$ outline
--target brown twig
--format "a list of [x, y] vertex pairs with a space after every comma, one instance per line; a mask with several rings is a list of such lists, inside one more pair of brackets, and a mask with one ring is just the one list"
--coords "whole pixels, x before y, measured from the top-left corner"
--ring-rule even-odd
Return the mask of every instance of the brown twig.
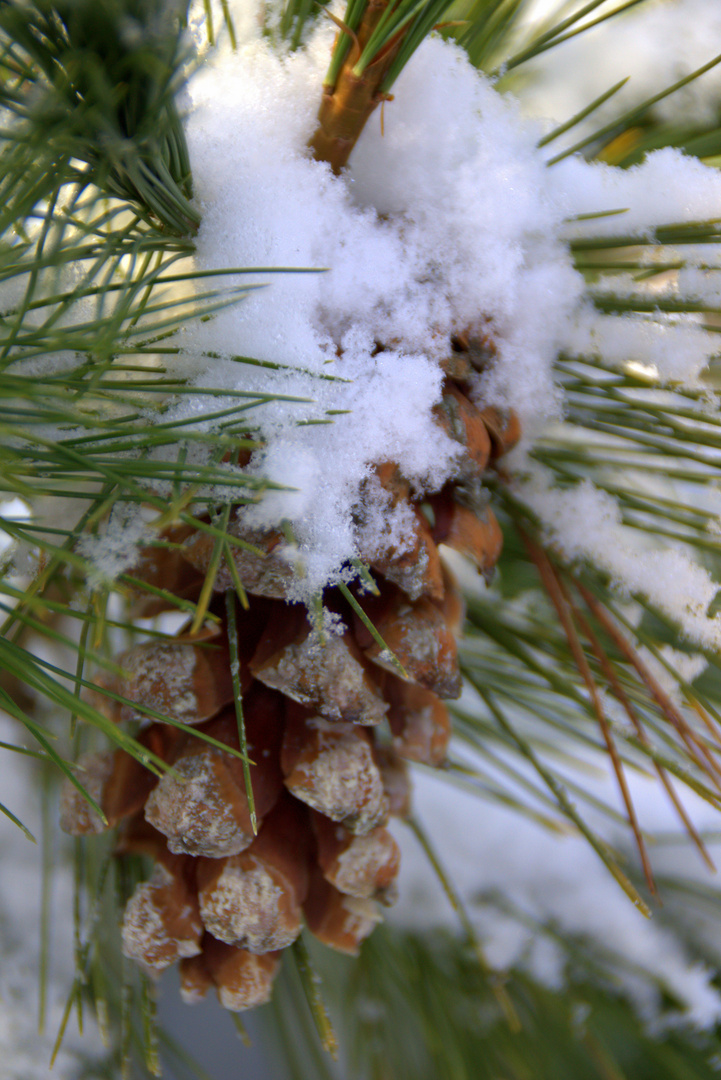
[[[389, 95], [382, 93], [380, 87], [396, 55], [408, 27], [404, 26], [373, 58], [360, 75], [354, 74], [354, 68], [374, 29], [387, 6], [387, 0], [376, 0], [368, 5], [356, 34], [344, 24], [340, 27], [343, 33], [350, 35], [353, 42], [350, 54], [346, 57], [334, 86], [325, 86], [318, 115], [318, 125], [308, 144], [316, 160], [328, 162], [336, 176], [343, 169], [367, 121], [378, 105], [388, 99]], [[341, 22], [331, 16], [339, 26]]]

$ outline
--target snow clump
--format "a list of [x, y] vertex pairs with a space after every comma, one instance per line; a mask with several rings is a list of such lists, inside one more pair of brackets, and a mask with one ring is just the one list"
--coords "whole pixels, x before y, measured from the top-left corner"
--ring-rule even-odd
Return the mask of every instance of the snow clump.
[[[417, 490], [436, 490], [452, 475], [457, 447], [435, 424], [430, 411], [441, 395], [442, 373], [437, 361], [449, 352], [451, 334], [467, 329], [492, 335], [499, 357], [490, 376], [478, 378], [473, 392], [484, 400], [515, 407], [528, 429], [559, 410], [551, 369], [562, 330], [584, 290], [560, 236], [567, 211], [536, 148], [539, 128], [521, 119], [516, 102], [501, 97], [458, 48], [433, 38], [422, 45], [394, 88], [394, 100], [370, 120], [344, 176], [334, 177], [326, 164], [312, 160], [306, 146], [315, 126], [319, 96], [334, 30], [322, 26], [306, 50], [280, 58], [258, 36], [208, 62], [192, 82], [188, 137], [196, 192], [202, 216], [196, 259], [202, 269], [241, 267], [312, 267], [316, 272], [253, 276], [269, 283], [237, 307], [185, 335], [185, 348], [198, 356], [198, 384], [208, 388], [284, 395], [253, 410], [266, 446], [250, 467], [286, 490], [274, 490], [246, 515], [254, 525], [290, 521], [304, 562], [304, 590], [309, 593], [331, 581], [355, 551], [352, 513], [373, 462], [395, 460]], [[230, 359], [239, 355], [284, 365], [275, 375]], [[203, 417], [192, 399], [179, 407], [176, 415]], [[207, 397], [207, 412], [217, 407], [217, 398]], [[209, 351], [225, 359], [202, 360]]]

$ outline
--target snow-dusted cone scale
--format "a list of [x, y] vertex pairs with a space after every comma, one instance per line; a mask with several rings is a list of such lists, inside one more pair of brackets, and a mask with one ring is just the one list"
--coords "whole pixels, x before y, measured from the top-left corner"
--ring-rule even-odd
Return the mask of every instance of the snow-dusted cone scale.
[[385, 828], [380, 826], [363, 835], [355, 835], [317, 812], [313, 817], [313, 826], [318, 846], [318, 864], [325, 878], [341, 892], [356, 897], [377, 899], [385, 903], [391, 902], [395, 897], [394, 883], [400, 866], [400, 852], [392, 834]]
[[[154, 710], [173, 721], [183, 723], [197, 723], [215, 715], [222, 706], [233, 699], [227, 644], [211, 638], [204, 642], [170, 641], [151, 641], [138, 646], [120, 655], [115, 661], [124, 673], [98, 679], [101, 692], [92, 694], [92, 703], [115, 721], [135, 721], [143, 718], [142, 706]], [[139, 708], [117, 701], [102, 690], [127, 698]]]
[[447, 707], [437, 695], [421, 686], [408, 683], [389, 675], [385, 683], [386, 693], [390, 704], [389, 725], [393, 738], [393, 745], [398, 754], [403, 757], [429, 765], [438, 766], [445, 760], [451, 735], [451, 722]]
[[246, 798], [234, 782], [220, 751], [204, 747], [195, 753], [189, 753], [174, 763], [172, 774], [167, 774], [152, 793], [145, 807], [146, 819], [167, 837], [169, 850], [190, 855], [219, 857], [236, 854], [251, 843], [253, 834]]
[[[142, 809], [158, 778], [134, 757], [122, 750], [89, 753], [84, 755], [77, 762], [76, 773], [79, 782], [103, 813], [105, 820], [100, 817], [77, 787], [66, 781], [62, 791], [60, 809], [60, 825], [68, 834], [77, 836], [103, 832]], [[156, 725], [142, 733], [138, 742], [161, 760], [168, 760], [178, 739], [178, 733], [172, 728]]]
[[[293, 580], [293, 566], [288, 557], [288, 544], [283, 534], [275, 530], [245, 529], [237, 523], [230, 523], [228, 530], [229, 537], [237, 539], [238, 543], [232, 545], [232, 559], [246, 591], [255, 595], [279, 599], [284, 599]], [[184, 544], [184, 555], [198, 571], [205, 573], [213, 556], [215, 541], [214, 537], [204, 532], [197, 532]], [[227, 589], [233, 586], [233, 576], [224, 555], [215, 578], [216, 589]]]
[[157, 862], [151, 880], [138, 886], [126, 906], [122, 931], [123, 950], [127, 956], [135, 960], [150, 974], [156, 975], [179, 959], [198, 955], [203, 930], [193, 880], [194, 869], [188, 860], [181, 857], [172, 858], [164, 857], [162, 862]]
[[322, 942], [335, 950], [352, 955], [357, 955], [363, 941], [372, 931], [381, 918], [377, 903], [371, 899], [352, 896], [337, 890], [318, 869], [312, 877], [304, 910], [308, 928]]
[[133, 617], [150, 617], [166, 609], [167, 601], [160, 595], [155, 595], [142, 586], [146, 585], [161, 592], [165, 591], [181, 599], [189, 599], [196, 594], [202, 583], [202, 577], [182, 551], [181, 546], [194, 530], [189, 525], [175, 525], [166, 529], [158, 546], [151, 546], [141, 549], [137, 563], [128, 570], [128, 581], [138, 583], [129, 585], [131, 601], [130, 610]]
[[288, 790], [298, 799], [353, 832], [362, 835], [387, 819], [388, 805], [383, 786], [382, 777], [374, 758], [372, 737], [363, 727], [344, 724], [331, 724], [317, 716], [306, 717], [294, 711], [289, 720], [283, 745], [281, 762]]
[[[358, 512], [357, 534], [360, 557], [376, 572], [397, 586], [414, 601], [425, 595], [439, 600], [444, 594], [443, 571], [436, 543], [429, 524], [420, 508], [413, 506], [413, 513], [408, 516], [410, 520], [410, 537], [404, 546], [394, 545], [379, 547], [371, 529], [370, 538], [366, 537], [366, 523], [362, 510]], [[392, 462], [385, 462], [375, 467], [374, 476], [388, 498], [387, 512], [396, 511], [401, 503], [412, 507], [410, 485], [403, 477], [398, 467]]]
[[198, 893], [201, 917], [206, 930], [218, 940], [261, 954], [283, 949], [294, 941], [302, 930], [302, 905], [307, 893], [312, 840], [307, 810], [295, 800], [288, 796], [279, 801], [264, 823], [253, 843], [241, 854], [225, 859], [201, 859], [198, 866]]
[[[238, 854], [253, 841], [253, 830], [250, 807], [241, 761], [233, 754], [188, 735], [172, 762], [173, 769], [163, 777], [152, 792], [145, 806], [145, 818], [167, 838], [168, 846], [172, 852], [217, 858]], [[255, 762], [249, 767], [256, 814], [260, 820], [274, 805], [282, 788], [279, 764], [279, 752], [282, 729], [282, 699], [259, 687], [248, 695], [246, 729], [250, 752], [255, 754]], [[200, 728], [204, 733], [237, 752], [239, 745], [235, 712], [226, 712]]]
[[291, 607], [286, 621], [271, 621], [250, 664], [251, 673], [265, 685], [281, 691], [284, 695], [311, 709], [316, 709], [326, 718], [371, 725], [379, 723], [388, 709], [382, 696], [374, 684], [352, 635], [326, 635], [324, 640], [314, 631], [303, 609], [294, 612]]
[[399, 592], [383, 603], [369, 605], [375, 625], [383, 640], [382, 646], [361, 623], [356, 630], [361, 640], [368, 643], [364, 651], [370, 661], [389, 672], [397, 671], [399, 661], [412, 681], [444, 698], [457, 698], [460, 693], [460, 677], [455, 636], [448, 626], [442, 610], [431, 601], [423, 598], [413, 602]]
[[433, 409], [436, 420], [451, 438], [460, 444], [463, 449], [459, 462], [457, 478], [462, 481], [477, 479], [482, 476], [489, 461], [491, 450], [491, 438], [481, 413], [452, 381], [448, 380], [444, 386], [442, 402]]

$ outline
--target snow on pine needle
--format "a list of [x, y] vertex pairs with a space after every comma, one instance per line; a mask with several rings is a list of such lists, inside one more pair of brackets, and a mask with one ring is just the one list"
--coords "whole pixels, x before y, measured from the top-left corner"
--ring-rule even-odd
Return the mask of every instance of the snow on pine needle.
[[[715, 484], [721, 442], [713, 384], [719, 304], [716, 220], [721, 220], [721, 181], [716, 169], [666, 146], [626, 171], [600, 161], [560, 156], [553, 126], [568, 117], [528, 119], [523, 84], [482, 74], [459, 46], [434, 35], [422, 44], [358, 142], [348, 169], [338, 176], [307, 152], [335, 27], [321, 20], [301, 49], [287, 53], [271, 44], [253, 3], [231, 4], [237, 42], [206, 49], [181, 101], [200, 226], [193, 244], [178, 241], [172, 259], [192, 257], [196, 275], [247, 268], [222, 280], [230, 293], [203, 292], [182, 326], [159, 307], [157, 335], [153, 336], [153, 308], [130, 306], [118, 325], [132, 379], [158, 348], [163, 360], [160, 409], [148, 402], [112, 427], [124, 398], [81, 419], [61, 411], [40, 425], [42, 438], [62, 444], [67, 456], [54, 466], [59, 490], [83, 453], [100, 465], [80, 475], [106, 484], [78, 528], [66, 531], [75, 555], [91, 563], [87, 610], [75, 680], [81, 686], [87, 649], [102, 651], [108, 584], [133, 565], [150, 536], [193, 511], [210, 536], [217, 525], [282, 529], [297, 572], [291, 598], [311, 603], [327, 586], [350, 583], [356, 573], [360, 517], [365, 551], [403, 545], [413, 530], [407, 503], [391, 507], [372, 467], [395, 461], [419, 501], [452, 479], [460, 451], [432, 417], [445, 381], [441, 365], [459, 332], [485, 342], [488, 356], [468, 385], [476, 404], [514, 410], [523, 424], [523, 441], [492, 481], [509, 539], [496, 586], [471, 588], [469, 633], [462, 657], [465, 675], [478, 689], [470, 719], [463, 700], [457, 711], [459, 742], [480, 750], [495, 716], [504, 743], [481, 787], [521, 811], [529, 789], [545, 814], [554, 794], [562, 810], [608, 864], [615, 861], [566, 796], [562, 770], [539, 764], [539, 754], [572, 758], [577, 738], [605, 754], [601, 737], [579, 722], [594, 718], [594, 685], [613, 658], [618, 687], [606, 688], [595, 718], [625, 745], [614, 764], [618, 778], [629, 764], [687, 781], [714, 808], [719, 802], [715, 742], [679, 723], [675, 744], [662, 723], [690, 706], [712, 727], [712, 715], [690, 688], [718, 658], [719, 615], [715, 614], [721, 509]], [[633, 957], [658, 984], [672, 983], [693, 1022], [707, 1027], [720, 1013], [708, 976], [681, 947], [665, 964], [653, 960], [667, 939], [649, 930]], [[560, 874], [540, 891], [562, 890], [558, 903], [540, 903], [533, 917], [574, 934], [605, 937], [609, 923], [597, 909], [574, 922], [572, 881]], [[566, 638], [542, 590], [511, 586], [530, 569], [550, 581], [557, 613], [572, 608]], [[581, 675], [573, 667], [579, 632], [589, 621], [606, 632]], [[76, 361], [52, 347], [53, 315], [37, 371], [55, 376]], [[648, 639], [648, 615], [670, 622], [672, 646]], [[632, 713], [637, 708], [657, 741], [652, 748], [628, 724]], [[141, 239], [114, 270], [139, 267], [146, 236], [136, 221]], [[492, 963], [515, 964], [522, 952], [501, 942]], [[670, 701], [650, 720], [649, 700], [658, 686]], [[554, 954], [536, 974], [553, 983], [561, 963]], [[240, 435], [248, 454], [242, 467], [227, 461]], [[149, 296], [155, 284], [140, 273], [133, 296]], [[78, 347], [97, 329], [79, 318]], [[644, 822], [636, 822], [626, 804], [642, 854]], [[531, 832], [521, 843], [519, 860], [537, 844]], [[42, 575], [57, 551], [49, 546], [39, 560]], [[16, 326], [33, 329], [33, 315], [21, 310]], [[637, 681], [624, 642], [635, 642]], [[569, 787], [585, 814], [592, 800]], [[221, 504], [226, 508], [209, 525], [203, 514]], [[539, 686], [549, 671], [557, 699]], [[503, 885], [491, 875], [468, 888]], [[690, 743], [689, 759], [678, 758], [678, 741]], [[183, 608], [196, 620], [202, 603]], [[511, 743], [527, 759], [519, 769]], [[100, 442], [92, 423], [107, 423]], [[634, 617], [621, 621], [633, 598]]]
[[[222, 389], [269, 387], [267, 370], [253, 375], [232, 356], [250, 356], [285, 365], [272, 381], [273, 390], [301, 400], [270, 402], [254, 413], [265, 443], [249, 469], [280, 486], [244, 513], [249, 524], [291, 523], [304, 569], [300, 592], [306, 596], [336, 579], [355, 552], [351, 519], [372, 463], [394, 459], [421, 492], [437, 490], [451, 472], [455, 449], [432, 423], [430, 410], [439, 397], [440, 373], [436, 363], [459, 327], [491, 336], [496, 353], [491, 369], [475, 377], [474, 400], [516, 409], [526, 433], [525, 448], [568, 408], [553, 364], [559, 352], [618, 364], [654, 362], [659, 379], [694, 387], [716, 349], [717, 336], [692, 317], [601, 313], [567, 246], [620, 235], [648, 240], [655, 227], [721, 217], [721, 186], [716, 171], [667, 148], [627, 172], [576, 157], [548, 169], [549, 151], [536, 148], [544, 127], [525, 119], [515, 99], [500, 94], [455, 45], [432, 39], [425, 42], [394, 87], [394, 99], [369, 124], [344, 176], [334, 177], [325, 165], [309, 160], [306, 148], [315, 120], [317, 93], [334, 28], [321, 25], [305, 50], [280, 57], [254, 28], [236, 50], [218, 48], [191, 83], [188, 102], [188, 137], [201, 219], [196, 258], [202, 268], [248, 265], [316, 268], [319, 273], [274, 277], [267, 288], [185, 335], [184, 348], [197, 356], [199, 382]], [[614, 554], [619, 545], [612, 496], [598, 497], [585, 555], [597, 558], [601, 548], [614, 560], [613, 578], [630, 590], [655, 591]], [[689, 584], [689, 608], [703, 625], [713, 586], [705, 570], [687, 553], [664, 555]], [[533, 479], [527, 493], [561, 547], [574, 557], [581, 550], [572, 523], [565, 532], [559, 496], [533, 498], [540, 481]], [[202, 421], [204, 402], [186, 397], [177, 414]], [[708, 246], [689, 252], [690, 261], [708, 261]], [[656, 251], [646, 245], [650, 274]], [[678, 602], [672, 613], [683, 618], [685, 604]], [[584, 532], [583, 514], [570, 514]], [[637, 286], [648, 297], [654, 284]]]

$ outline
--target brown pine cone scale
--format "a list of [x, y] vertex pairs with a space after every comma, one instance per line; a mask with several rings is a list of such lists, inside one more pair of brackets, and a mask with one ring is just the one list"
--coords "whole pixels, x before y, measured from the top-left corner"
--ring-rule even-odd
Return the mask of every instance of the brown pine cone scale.
[[[380, 461], [369, 474], [367, 486], [408, 524], [404, 543], [376, 538], [360, 506], [356, 518], [357, 548], [378, 585], [375, 596], [355, 585], [352, 594], [376, 633], [346, 599], [329, 590], [324, 599], [336, 625], [318, 629], [302, 605], [286, 600], [297, 554], [278, 530], [246, 527], [241, 507], [231, 521], [232, 558], [249, 602], [236, 604], [233, 647], [243, 703], [235, 703], [224, 595], [211, 601], [215, 630], [140, 643], [117, 658], [116, 674], [99, 676], [91, 700], [115, 723], [133, 725], [141, 744], [170, 767], [161, 779], [123, 751], [87, 755], [78, 762], [78, 776], [107, 818], [107, 826], [69, 784], [62, 795], [61, 826], [74, 835], [92, 834], [121, 823], [117, 855], [141, 854], [156, 860], [153, 874], [128, 899], [122, 929], [123, 950], [153, 976], [178, 961], [184, 1001], [199, 1001], [213, 986], [223, 1006], [236, 1011], [268, 1001], [282, 952], [306, 928], [329, 947], [354, 955], [380, 918], [380, 906], [394, 901], [401, 857], [387, 819], [411, 813], [407, 760], [438, 766], [446, 759], [452, 727], [444, 699], [459, 697], [461, 685], [456, 642], [464, 616], [463, 598], [442, 558], [444, 546], [461, 553], [488, 579], [500, 555], [502, 536], [482, 481], [486, 469], [515, 443], [519, 433], [515, 416], [498, 409], [479, 409], [464, 392], [491, 348], [458, 334], [446, 364], [442, 400], [434, 409], [435, 420], [458, 445], [456, 476], [439, 492], [417, 497], [396, 463]], [[171, 525], [156, 546], [141, 552], [133, 572], [133, 611], [154, 614], [161, 610], [160, 589], [197, 601], [216, 546], [212, 531]], [[234, 576], [223, 559], [213, 584], [216, 595], [232, 589]], [[239, 720], [243, 727], [249, 763], [240, 760]], [[139, 589], [144, 579], [156, 590], [146, 604]]]

